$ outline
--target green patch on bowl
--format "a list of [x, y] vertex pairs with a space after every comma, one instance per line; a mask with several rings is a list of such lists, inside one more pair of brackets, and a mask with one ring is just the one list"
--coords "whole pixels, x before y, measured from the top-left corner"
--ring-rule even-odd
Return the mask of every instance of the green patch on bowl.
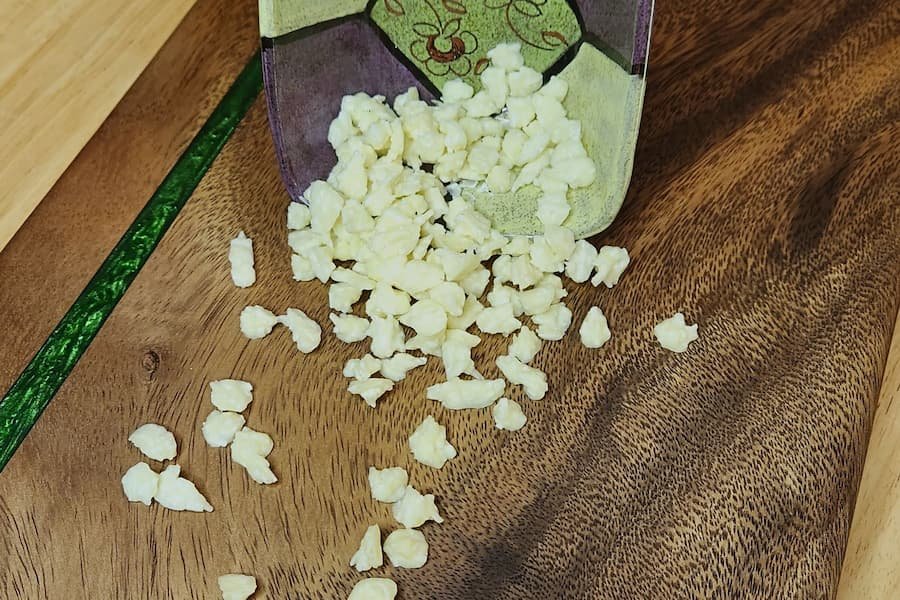
[[479, 88], [478, 74], [489, 64], [485, 53], [501, 42], [520, 42], [526, 64], [542, 73], [558, 60], [581, 36], [581, 29], [576, 16], [566, 0], [485, 0], [477, 2], [463, 2], [459, 0], [377, 0], [371, 7], [370, 17], [386, 34], [398, 49], [440, 90], [445, 81], [459, 77]]
[[364, 12], [368, 0], [259, 0], [259, 19], [261, 36], [271, 38], [286, 34], [309, 26], [352, 14]]
[[[629, 185], [644, 93], [644, 79], [629, 74], [599, 50], [584, 42], [573, 60], [559, 75], [569, 83], [569, 91], [564, 102], [569, 118], [581, 121], [583, 143], [597, 167], [597, 178], [593, 184], [585, 188], [570, 190], [568, 197], [572, 210], [564, 225], [574, 231], [579, 238], [588, 237], [605, 229], [610, 225], [621, 207]], [[528, 235], [540, 232], [543, 228], [536, 215], [540, 189], [529, 185], [517, 191], [502, 194], [474, 193], [471, 197], [479, 211], [491, 218], [495, 227], [505, 233]]]

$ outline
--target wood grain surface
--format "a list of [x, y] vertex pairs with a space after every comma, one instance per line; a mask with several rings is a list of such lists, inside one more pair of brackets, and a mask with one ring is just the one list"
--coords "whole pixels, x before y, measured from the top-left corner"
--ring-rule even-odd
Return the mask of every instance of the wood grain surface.
[[0, 246], [1, 250], [104, 121], [180, 22], [195, 0], [8, 0], [0, 3], [0, 20], [3, 30], [0, 40], [0, 183]]
[[[365, 351], [327, 337], [319, 352], [300, 356], [284, 331], [250, 343], [237, 332], [237, 315], [244, 304], [302, 308], [326, 325], [324, 287], [291, 282], [283, 219], [285, 202], [260, 99], [37, 426], [0, 477], [0, 560], [8, 560], [0, 597], [214, 598], [216, 576], [236, 569], [258, 575], [264, 598], [343, 598], [356, 578], [345, 564], [368, 523], [393, 527], [386, 507], [369, 501], [364, 476], [368, 464], [409, 464], [416, 486], [436, 493], [447, 523], [424, 528], [432, 547], [429, 564], [417, 571], [382, 569], [401, 583], [401, 598], [820, 598], [834, 595], [883, 368], [900, 295], [900, 162], [897, 151], [900, 42], [896, 9], [879, 2], [742, 2], [702, 7], [680, 0], [658, 6], [650, 83], [632, 190], [617, 224], [595, 241], [627, 245], [634, 265], [615, 290], [569, 287], [576, 322], [596, 303], [609, 315], [615, 338], [601, 351], [587, 351], [573, 337], [546, 349], [537, 360], [554, 384], [545, 401], [523, 403], [531, 422], [518, 434], [497, 433], [485, 411], [450, 414], [424, 399], [423, 388], [440, 375], [436, 363], [412, 374], [374, 411], [346, 395], [340, 363]], [[124, 441], [132, 428], [148, 420], [172, 427], [180, 443], [179, 462], [217, 508], [209, 515], [177, 514], [125, 503], [117, 479], [140, 456]], [[198, 429], [210, 406], [207, 381], [228, 376], [245, 377], [257, 387], [248, 423], [276, 438], [272, 463], [282, 482], [268, 489], [252, 484], [221, 450], [206, 447]], [[427, 413], [446, 423], [460, 456], [439, 472], [411, 464], [404, 438]], [[651, 325], [678, 309], [700, 323], [701, 339], [686, 356], [667, 354], [652, 342]], [[256, 240], [259, 281], [252, 289], [236, 290], [227, 280], [226, 242], [241, 227]], [[201, 0], [196, 8], [232, 23], [235, 41], [245, 9]], [[488, 375], [505, 342], [491, 338], [475, 354]], [[0, 267], [6, 275], [20, 259], [30, 277], [44, 276], [23, 248]], [[97, 220], [87, 213], [74, 220], [36, 220], [81, 233]], [[24, 309], [6, 309], [2, 323], [22, 322], [38, 340], [42, 337]], [[184, 44], [205, 30], [200, 18], [175, 34]], [[220, 56], [213, 61], [222, 80], [239, 59]], [[55, 290], [52, 282], [0, 288], [4, 295], [26, 288]], [[48, 319], [67, 301], [53, 298]]]

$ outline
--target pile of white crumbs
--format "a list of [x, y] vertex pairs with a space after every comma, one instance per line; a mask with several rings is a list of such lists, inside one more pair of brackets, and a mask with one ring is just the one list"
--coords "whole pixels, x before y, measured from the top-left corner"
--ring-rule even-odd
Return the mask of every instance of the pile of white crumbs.
[[[307, 204], [292, 203], [287, 211], [293, 279], [329, 283], [332, 333], [346, 344], [370, 339], [370, 352], [345, 362], [348, 391], [372, 407], [431, 355], [442, 362], [446, 379], [428, 387], [426, 397], [451, 410], [490, 408], [497, 428], [516, 432], [527, 422], [520, 404], [504, 396], [508, 386], [519, 386], [529, 400], [541, 400], [548, 392], [547, 374], [530, 365], [545, 341], [562, 340], [573, 320], [559, 272], [575, 282], [614, 287], [630, 262], [626, 249], [606, 246], [599, 250], [562, 225], [569, 213], [568, 190], [592, 184], [598, 171], [581, 142], [581, 122], [568, 119], [562, 103], [567, 93], [567, 82], [555, 76], [544, 85], [540, 74], [524, 65], [518, 44], [506, 44], [489, 51], [491, 65], [481, 74], [482, 90], [477, 93], [461, 79], [445, 84], [440, 102], [427, 104], [413, 87], [388, 106], [383, 97], [361, 93], [345, 97], [327, 136], [339, 159], [326, 181], [314, 181], [303, 195]], [[428, 542], [420, 529], [426, 522], [443, 523], [433, 494], [423, 494], [410, 483], [406, 468], [371, 466], [367, 476], [373, 499], [389, 504], [400, 527], [383, 538], [378, 524], [369, 526], [349, 564], [361, 573], [384, 565], [384, 554], [395, 568], [421, 568], [428, 559]], [[243, 413], [252, 400], [252, 387], [248, 382], [225, 380], [210, 384], [214, 406], [201, 429], [210, 447], [231, 446], [231, 459], [262, 485], [278, 481], [266, 458], [274, 447], [271, 437], [246, 427]], [[509, 237], [501, 233], [462, 196], [466, 188], [500, 193], [528, 185], [542, 189], [537, 213], [545, 232], [533, 237]], [[122, 477], [128, 500], [151, 501], [178, 510], [213, 510], [202, 496], [172, 465], [160, 475], [141, 462]], [[247, 306], [240, 315], [240, 329], [249, 339], [265, 338], [278, 323], [287, 326], [300, 352], [311, 353], [321, 342], [321, 327], [301, 310], [290, 308], [281, 317], [260, 306]], [[413, 459], [437, 470], [458, 456], [438, 419], [429, 415], [408, 437]], [[502, 378], [485, 380], [471, 356], [483, 333], [510, 337], [507, 353], [495, 359]], [[155, 460], [175, 458], [175, 438], [159, 425], [145, 425], [131, 436], [136, 445]], [[229, 250], [234, 285], [246, 288], [255, 282], [252, 241], [241, 231]], [[697, 325], [687, 326], [681, 313], [656, 325], [654, 332], [663, 347], [682, 353], [697, 336]], [[579, 328], [580, 339], [587, 348], [601, 348], [612, 336], [602, 309], [592, 306]], [[398, 588], [390, 579], [373, 577], [357, 582], [348, 600], [392, 600]], [[245, 599], [257, 589], [253, 577], [231, 574], [218, 579], [224, 599]]]

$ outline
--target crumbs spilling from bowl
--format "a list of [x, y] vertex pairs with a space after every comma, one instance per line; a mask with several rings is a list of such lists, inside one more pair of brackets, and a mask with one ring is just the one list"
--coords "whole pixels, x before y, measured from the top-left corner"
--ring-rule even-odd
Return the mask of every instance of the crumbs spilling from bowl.
[[[517, 432], [527, 424], [526, 410], [506, 392], [517, 387], [530, 402], [544, 398], [551, 387], [546, 374], [531, 364], [545, 343], [560, 340], [569, 332], [573, 317], [560, 274], [575, 282], [614, 287], [631, 261], [626, 249], [606, 245], [598, 250], [563, 225], [569, 213], [568, 193], [593, 183], [598, 170], [582, 144], [580, 121], [568, 119], [563, 103], [569, 84], [558, 76], [544, 83], [541, 74], [525, 66], [518, 44], [502, 44], [487, 53], [492, 64], [481, 73], [482, 89], [478, 92], [460, 79], [445, 83], [440, 101], [428, 105], [413, 87], [388, 105], [383, 97], [360, 93], [345, 97], [327, 135], [338, 160], [326, 181], [314, 181], [304, 193], [306, 204], [290, 203], [287, 218], [293, 279], [328, 284], [331, 332], [345, 344], [370, 340], [369, 353], [348, 359], [343, 368], [348, 392], [373, 409], [409, 374], [432, 357], [442, 362], [445, 377], [427, 388], [426, 398], [449, 410], [489, 410], [497, 429]], [[414, 569], [426, 565], [430, 545], [420, 528], [444, 523], [434, 494], [417, 490], [403, 465], [372, 465], [367, 476], [372, 500], [389, 504], [399, 526], [384, 537], [375, 523], [362, 532], [357, 552], [347, 557], [348, 567], [363, 573], [384, 566], [384, 555], [394, 567]], [[273, 467], [268, 458], [276, 447], [271, 436], [247, 425], [254, 387], [249, 382], [227, 379], [210, 382], [211, 411], [200, 426], [203, 437], [212, 448], [229, 448], [232, 463], [241, 466], [253, 481], [266, 485], [277, 483], [277, 450]], [[121, 483], [129, 502], [156, 503], [170, 510], [210, 511], [214, 508], [174, 462], [160, 472], [141, 461], [126, 471]], [[503, 235], [466, 198], [465, 189], [494, 193], [514, 192], [526, 185], [541, 189], [537, 211], [544, 233], [530, 237]], [[300, 353], [311, 353], [321, 344], [322, 328], [302, 310], [290, 307], [281, 315], [254, 304], [241, 311], [238, 327], [249, 340], [265, 338], [280, 324], [288, 330]], [[437, 470], [459, 457], [436, 410], [411, 432], [406, 432], [411, 459]], [[128, 439], [152, 461], [174, 461], [177, 453], [175, 437], [159, 424], [140, 426]], [[241, 289], [256, 282], [252, 240], [241, 230], [228, 248], [232, 282]], [[679, 312], [653, 328], [659, 344], [673, 352], [684, 352], [697, 337], [697, 325], [688, 325]], [[485, 379], [471, 355], [486, 334], [508, 337], [507, 353], [494, 359], [502, 378]], [[585, 348], [601, 348], [613, 335], [602, 309], [592, 306], [577, 329]], [[398, 586], [386, 577], [367, 577], [348, 590], [349, 600], [391, 600]], [[226, 574], [217, 579], [223, 599], [246, 599], [256, 591], [256, 579], [244, 574]], [[527, 410], [536, 419], [540, 410]]]

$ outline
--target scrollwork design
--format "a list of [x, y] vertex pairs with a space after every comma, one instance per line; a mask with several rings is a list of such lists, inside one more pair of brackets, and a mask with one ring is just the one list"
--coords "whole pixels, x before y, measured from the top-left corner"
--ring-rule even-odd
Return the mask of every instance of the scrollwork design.
[[553, 50], [560, 47], [568, 46], [568, 41], [562, 33], [552, 30], [541, 30], [536, 32], [528, 28], [529, 22], [540, 18], [543, 14], [543, 8], [549, 0], [485, 0], [485, 6], [490, 9], [502, 10], [504, 14], [507, 25], [519, 40], [532, 47], [543, 50]]

